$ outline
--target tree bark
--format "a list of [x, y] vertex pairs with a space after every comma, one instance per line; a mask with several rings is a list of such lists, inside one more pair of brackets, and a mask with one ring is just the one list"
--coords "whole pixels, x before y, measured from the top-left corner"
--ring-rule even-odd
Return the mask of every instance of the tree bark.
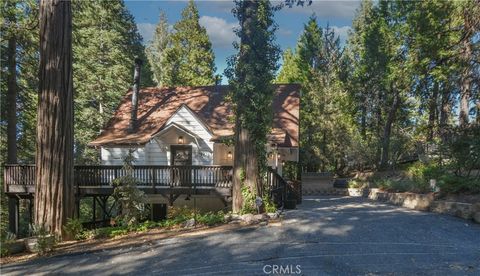
[[36, 182], [35, 207], [35, 224], [46, 227], [52, 234], [63, 235], [62, 227], [65, 223], [67, 218], [73, 217], [74, 211], [73, 176], [73, 91], [72, 68], [72, 38], [71, 5], [70, 1], [54, 0], [40, 2], [40, 43], [39, 98], [37, 118]]
[[[8, 58], [7, 65], [8, 69], [7, 92], [6, 103], [7, 101], [7, 163], [12, 164], [17, 164], [17, 146], [16, 142], [17, 114], [17, 91], [16, 66], [17, 68], [16, 59], [16, 36], [12, 32], [8, 40]], [[10, 18], [10, 24], [15, 24], [15, 18]]]
[[438, 98], [439, 90], [438, 82], [435, 81], [433, 89], [432, 94], [429, 100], [429, 110], [428, 129], [427, 140], [431, 141], [433, 139], [435, 131], [435, 127], [438, 115], [437, 108], [437, 102]]
[[467, 15], [469, 11], [464, 11], [464, 23], [465, 21], [464, 31], [466, 34], [462, 42], [463, 46], [461, 58], [463, 68], [460, 81], [460, 103], [459, 122], [460, 126], [466, 126], [469, 122], [469, 106], [471, 94], [471, 85], [472, 81], [471, 74], [471, 67], [469, 64], [472, 57], [472, 46], [470, 42], [473, 33], [472, 29], [472, 25], [470, 21], [470, 17]]
[[235, 136], [234, 157], [233, 177], [232, 182], [232, 195], [233, 199], [232, 206], [232, 213], [238, 213], [241, 211], [243, 203], [243, 197], [241, 192], [242, 186], [242, 182], [244, 175], [244, 167], [245, 161], [244, 146], [246, 142], [246, 138], [244, 134], [243, 129], [240, 124], [239, 115], [237, 113], [236, 124]]
[[385, 168], [387, 165], [389, 158], [389, 151], [391, 132], [392, 126], [395, 119], [396, 113], [400, 105], [400, 98], [399, 91], [395, 89], [394, 90], [394, 97], [392, 105], [387, 117], [385, 124], [383, 133], [382, 146], [382, 152], [380, 164], [380, 167]]

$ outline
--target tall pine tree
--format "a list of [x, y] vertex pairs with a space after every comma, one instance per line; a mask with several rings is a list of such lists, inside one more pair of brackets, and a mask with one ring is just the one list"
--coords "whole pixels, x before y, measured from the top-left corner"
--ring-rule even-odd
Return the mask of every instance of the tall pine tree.
[[215, 78], [214, 74], [215, 70], [214, 60], [214, 56], [211, 43], [207, 34], [206, 29], [199, 24], [199, 15], [197, 7], [192, 0], [190, 0], [185, 8], [182, 12], [182, 18], [173, 27], [173, 32], [170, 37], [171, 41], [171, 47], [168, 47], [165, 54], [165, 71], [163, 77], [165, 82], [161, 85], [176, 86], [182, 86], [189, 85], [194, 86], [211, 85], [215, 83]]

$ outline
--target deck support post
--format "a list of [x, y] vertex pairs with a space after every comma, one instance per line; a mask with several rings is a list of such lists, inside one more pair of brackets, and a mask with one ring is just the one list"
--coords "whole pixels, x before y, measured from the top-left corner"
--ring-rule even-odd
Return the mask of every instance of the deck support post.
[[15, 197], [9, 197], [8, 201], [9, 219], [9, 231], [17, 235], [18, 234], [19, 226], [19, 199]]
[[94, 228], [96, 228], [96, 197], [94, 196], [91, 198], [93, 199], [92, 202], [93, 200], [92, 207], [92, 220]]

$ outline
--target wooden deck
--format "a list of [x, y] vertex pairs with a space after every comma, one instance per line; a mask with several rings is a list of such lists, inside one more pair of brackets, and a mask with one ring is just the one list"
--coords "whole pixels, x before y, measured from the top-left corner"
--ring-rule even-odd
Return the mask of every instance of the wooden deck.
[[[134, 166], [132, 174], [138, 182], [137, 187], [147, 194], [213, 194], [226, 197], [231, 196], [232, 176], [232, 167], [228, 166]], [[74, 166], [74, 183], [76, 195], [81, 197], [92, 195], [108, 195], [112, 194], [114, 188], [112, 184], [115, 179], [127, 175], [128, 172], [121, 166]], [[35, 165], [6, 165], [4, 169], [4, 179], [5, 193], [10, 196], [28, 197], [34, 195], [35, 191]]]

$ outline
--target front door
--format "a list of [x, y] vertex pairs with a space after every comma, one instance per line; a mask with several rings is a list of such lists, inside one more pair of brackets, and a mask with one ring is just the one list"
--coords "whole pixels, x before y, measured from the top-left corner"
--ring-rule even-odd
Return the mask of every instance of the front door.
[[191, 176], [192, 168], [191, 169], [192, 161], [192, 145], [171, 145], [171, 165], [174, 166], [172, 172], [172, 177], [174, 185], [179, 186], [192, 186], [191, 180]]

